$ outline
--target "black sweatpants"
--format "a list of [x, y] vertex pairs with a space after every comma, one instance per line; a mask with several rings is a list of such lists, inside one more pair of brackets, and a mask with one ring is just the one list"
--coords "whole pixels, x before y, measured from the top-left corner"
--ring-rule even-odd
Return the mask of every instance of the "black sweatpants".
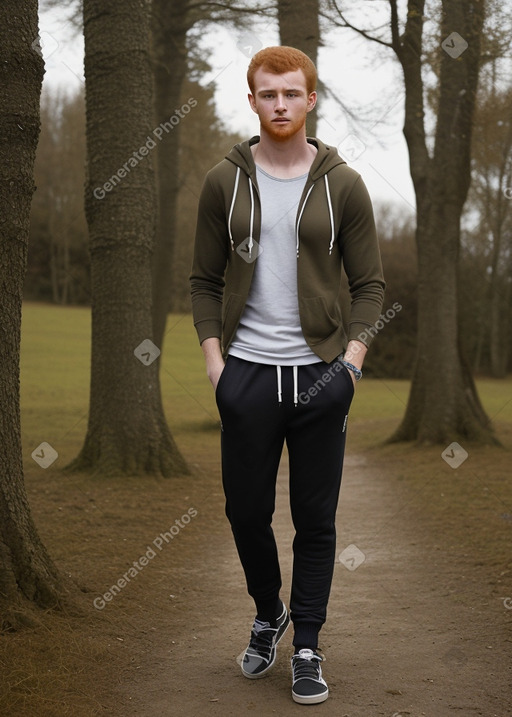
[[318, 634], [325, 619], [335, 560], [335, 519], [342, 473], [347, 417], [354, 390], [351, 374], [338, 359], [329, 364], [323, 362], [292, 368], [249, 362], [229, 355], [217, 387], [216, 396], [222, 424], [222, 470], [227, 514], [246, 578], [249, 594], [254, 598], [259, 618], [275, 620], [281, 585], [281, 576], [276, 543], [271, 525], [275, 504], [275, 488], [278, 467], [285, 439], [289, 455], [290, 506], [295, 532], [293, 544], [293, 572], [290, 606], [295, 632], [293, 645], [317, 648]]

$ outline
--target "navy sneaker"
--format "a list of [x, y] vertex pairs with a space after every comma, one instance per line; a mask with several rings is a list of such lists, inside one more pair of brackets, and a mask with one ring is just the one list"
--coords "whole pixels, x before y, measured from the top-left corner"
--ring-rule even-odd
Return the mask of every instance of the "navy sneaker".
[[277, 619], [276, 628], [272, 628], [269, 622], [265, 622], [255, 619], [252, 630], [249, 644], [243, 656], [241, 667], [243, 675], [248, 678], [253, 679], [264, 677], [273, 666], [276, 658], [276, 645], [284, 634], [290, 622], [289, 614], [283, 603], [283, 610], [281, 614]]
[[323, 678], [320, 663], [324, 660], [321, 656], [311, 649], [300, 649], [298, 653], [293, 656], [291, 662], [293, 675], [292, 692], [292, 697], [294, 701], [300, 704], [316, 704], [325, 701], [328, 697], [329, 692], [327, 684]]

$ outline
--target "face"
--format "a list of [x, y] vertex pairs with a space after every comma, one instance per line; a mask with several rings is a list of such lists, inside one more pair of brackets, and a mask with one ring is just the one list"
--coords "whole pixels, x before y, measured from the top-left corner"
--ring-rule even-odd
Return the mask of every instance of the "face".
[[280, 75], [268, 72], [260, 67], [254, 75], [254, 94], [248, 94], [250, 105], [254, 112], [258, 114], [261, 126], [261, 134], [265, 133], [275, 141], [286, 141], [300, 132], [304, 132], [307, 113], [313, 109], [316, 103], [316, 92], [308, 93], [304, 74], [302, 70], [291, 71]]

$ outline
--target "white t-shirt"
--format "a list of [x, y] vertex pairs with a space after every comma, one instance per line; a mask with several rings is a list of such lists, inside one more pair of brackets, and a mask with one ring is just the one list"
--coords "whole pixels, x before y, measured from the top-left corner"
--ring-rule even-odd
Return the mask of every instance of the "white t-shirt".
[[308, 174], [289, 179], [282, 179], [273, 177], [257, 166], [257, 179], [262, 211], [260, 239], [258, 239], [257, 255], [251, 287], [244, 311], [233, 341], [229, 349], [229, 354], [252, 362], [283, 366], [304, 365], [320, 362], [319, 358], [309, 347], [304, 338], [300, 324], [297, 291], [297, 268], [295, 226], [298, 207]]

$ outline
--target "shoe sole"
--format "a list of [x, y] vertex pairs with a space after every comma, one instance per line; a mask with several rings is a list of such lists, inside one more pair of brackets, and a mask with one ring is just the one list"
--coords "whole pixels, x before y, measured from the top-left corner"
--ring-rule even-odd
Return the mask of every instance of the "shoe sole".
[[329, 693], [328, 691], [320, 695], [304, 696], [298, 695], [292, 691], [292, 698], [294, 702], [301, 704], [318, 704], [328, 699]]
[[[243, 666], [243, 661], [241, 668], [242, 673], [246, 678], [251, 679], [259, 679], [266, 676], [271, 669], [274, 665], [276, 660], [277, 654], [277, 649], [275, 649], [274, 654], [274, 658], [270, 664], [263, 670], [258, 673], [254, 674], [248, 673], [244, 671]], [[281, 639], [284, 635], [289, 626], [290, 622], [290, 616], [288, 611], [286, 618], [284, 622], [280, 627], [277, 634], [275, 644], [275, 648], [277, 648], [277, 645]]]

